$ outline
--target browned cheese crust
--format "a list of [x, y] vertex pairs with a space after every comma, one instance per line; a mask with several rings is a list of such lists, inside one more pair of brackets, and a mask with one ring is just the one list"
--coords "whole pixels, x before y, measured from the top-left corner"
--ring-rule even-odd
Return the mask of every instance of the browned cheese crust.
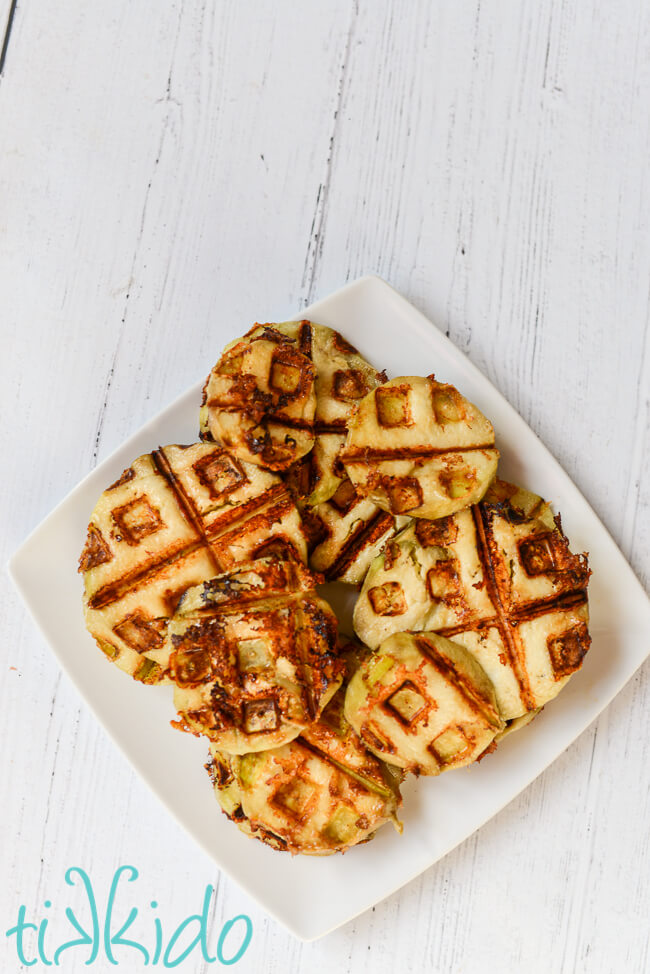
[[313, 588], [319, 579], [295, 562], [270, 558], [251, 562], [218, 576], [186, 593], [168, 629], [164, 652], [169, 673], [176, 684], [175, 701], [179, 714], [178, 729], [208, 736], [222, 750], [235, 754], [267, 749], [292, 739], [321, 713], [343, 678], [344, 664], [337, 654], [337, 620], [327, 603], [317, 596]]

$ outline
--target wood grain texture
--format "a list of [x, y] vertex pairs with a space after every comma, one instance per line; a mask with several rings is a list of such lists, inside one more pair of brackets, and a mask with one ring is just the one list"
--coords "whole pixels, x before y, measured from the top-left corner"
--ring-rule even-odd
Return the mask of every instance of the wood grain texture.
[[[0, 89], [0, 286], [5, 354], [1, 357], [4, 558], [93, 464], [209, 369], [224, 343], [257, 319], [282, 319], [364, 272], [378, 272], [430, 316], [494, 382], [546, 443], [593, 505], [646, 585], [650, 584], [649, 398], [650, 156], [650, 8], [641, 0], [540, 0], [515, 4], [400, 2], [205, 2], [84, 4], [79, 0], [20, 3]], [[472, 838], [408, 887], [319, 943], [301, 945], [270, 920], [196, 849], [133, 774], [70, 687], [3, 578], [5, 652], [0, 685], [3, 772], [1, 917], [13, 924], [19, 902], [42, 915], [45, 896], [61, 900], [65, 868], [79, 863], [105, 892], [116, 865], [133, 862], [141, 871], [142, 904], [155, 897], [167, 924], [198, 909], [206, 882], [217, 885], [212, 932], [239, 911], [251, 914], [255, 936], [238, 971], [431, 971], [627, 972], [648, 970], [650, 768], [650, 670], [646, 664], [599, 720], [529, 789]], [[0, 967], [15, 970], [15, 952]]]

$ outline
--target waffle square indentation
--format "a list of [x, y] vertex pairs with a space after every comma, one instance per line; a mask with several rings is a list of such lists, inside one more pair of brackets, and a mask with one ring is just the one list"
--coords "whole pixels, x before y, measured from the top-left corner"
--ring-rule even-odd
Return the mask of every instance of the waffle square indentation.
[[379, 586], [374, 587], [369, 590], [368, 595], [370, 601], [373, 609], [376, 614], [382, 616], [394, 616], [403, 614], [407, 609], [407, 602], [401, 585], [395, 581], [391, 581]]

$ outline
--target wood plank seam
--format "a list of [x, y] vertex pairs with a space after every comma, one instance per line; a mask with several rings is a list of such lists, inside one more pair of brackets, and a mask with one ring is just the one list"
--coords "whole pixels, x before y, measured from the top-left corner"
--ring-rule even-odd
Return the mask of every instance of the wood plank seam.
[[11, 5], [8, 14], [0, 56], [0, 78], [3, 74], [14, 20], [17, 8], [17, 0], [11, 0]]
[[302, 307], [306, 307], [313, 302], [316, 276], [319, 261], [321, 254], [326, 222], [329, 191], [332, 180], [334, 147], [339, 128], [340, 114], [348, 73], [350, 54], [355, 25], [359, 13], [358, 0], [353, 0], [352, 12], [347, 32], [341, 64], [337, 93], [327, 153], [325, 175], [323, 181], [319, 183], [306, 253], [301, 286], [303, 292]]

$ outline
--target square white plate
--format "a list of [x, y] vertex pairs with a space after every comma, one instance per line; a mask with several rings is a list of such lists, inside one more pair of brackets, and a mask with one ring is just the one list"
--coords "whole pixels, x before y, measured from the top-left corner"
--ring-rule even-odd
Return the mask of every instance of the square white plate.
[[308, 309], [301, 315], [336, 328], [379, 368], [390, 362], [390, 375], [431, 373], [454, 384], [493, 421], [502, 458], [499, 473], [545, 496], [561, 514], [574, 551], [588, 550], [593, 574], [590, 590], [592, 647], [579, 674], [531, 726], [507, 739], [487, 761], [437, 778], [410, 780], [404, 785], [404, 833], [401, 837], [388, 825], [371, 842], [342, 855], [318, 859], [279, 854], [239, 833], [220, 812], [203, 766], [207, 749], [203, 742], [170, 729], [169, 721], [174, 715], [170, 687], [142, 687], [108, 664], [84, 629], [81, 608], [81, 580], [75, 571], [90, 513], [101, 492], [139, 455], [163, 444], [193, 442], [197, 437], [200, 384], [192, 389], [151, 421], [87, 476], [30, 536], [12, 558], [10, 569], [15, 583], [62, 666], [112, 738], [174, 816], [213, 859], [275, 918], [304, 940], [316, 939], [377, 903], [428, 868], [487, 821], [544, 770], [601, 712], [649, 654], [650, 604], [640, 584], [602, 524], [564, 472], [526, 424], [480, 372], [422, 315], [382, 280], [366, 276]]

